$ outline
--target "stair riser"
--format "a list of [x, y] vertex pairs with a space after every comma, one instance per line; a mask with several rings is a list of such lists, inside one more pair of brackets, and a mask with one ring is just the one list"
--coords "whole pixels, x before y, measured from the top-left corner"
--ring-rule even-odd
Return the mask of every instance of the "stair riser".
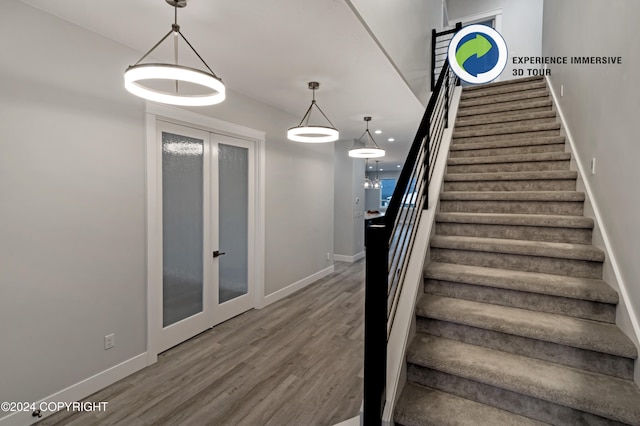
[[450, 393], [465, 398], [499, 408], [544, 422], [560, 426], [590, 425], [607, 426], [624, 426], [618, 422], [578, 410], [514, 392], [501, 388], [412, 364], [408, 364], [408, 380], [417, 384]]
[[538, 340], [449, 322], [419, 317], [417, 321], [417, 331], [466, 343], [515, 354], [557, 363], [598, 373], [605, 374], [625, 379], [633, 380], [633, 360], [625, 358]]
[[487, 108], [483, 107], [469, 108], [465, 110], [459, 110], [457, 116], [459, 119], [491, 119], [536, 112], [552, 111], [552, 106], [549, 101], [518, 105], [511, 105]]
[[439, 280], [425, 279], [425, 293], [446, 297], [450, 297], [498, 305], [563, 315], [610, 323], [615, 323], [616, 311], [616, 306], [612, 304], [563, 297], [523, 291], [498, 288]]
[[451, 165], [447, 165], [447, 173], [485, 173], [508, 172], [541, 171], [566, 170], [570, 169], [570, 160], [560, 160], [558, 161], [542, 161], [522, 162], [500, 163], [469, 164]]
[[564, 215], [579, 216], [583, 215], [584, 202], [570, 202], [554, 201], [550, 202], [540, 201], [478, 201], [440, 200], [440, 211], [445, 212], [491, 213], [537, 214], [545, 214]]
[[537, 107], [544, 105], [545, 102], [549, 102], [548, 96], [543, 96], [543, 97], [515, 100], [510, 101], [506, 100], [503, 102], [478, 105], [470, 102], [459, 106], [459, 112], [466, 113], [469, 111], [477, 111], [484, 110], [488, 113], [502, 112], [515, 109], [519, 111]]
[[[506, 155], [531, 154], [534, 153], [559, 152], [564, 152], [565, 148], [565, 144], [552, 144], [548, 145], [535, 145], [511, 147], [500, 148], [478, 149], [455, 150], [451, 150], [449, 157], [451, 158], [478, 157], [486, 157]], [[468, 144], [463, 144], [464, 146]]]
[[501, 88], [488, 88], [484, 90], [474, 90], [476, 91], [463, 90], [460, 98], [464, 100], [468, 99], [472, 99], [485, 96], [492, 96], [508, 94], [533, 90], [542, 90], [546, 89], [546, 85], [543, 81], [538, 83], [532, 83], [517, 85], [505, 86]]
[[506, 94], [501, 94], [491, 95], [474, 98], [468, 98], [460, 101], [460, 108], [465, 108], [483, 106], [488, 106], [496, 104], [516, 102], [525, 102], [541, 100], [546, 100], [549, 96], [549, 92], [546, 90], [537, 90], [533, 91], [525, 91]]
[[580, 244], [591, 244], [592, 240], [592, 230], [583, 228], [568, 228], [533, 226], [466, 223], [436, 222], [436, 234], [447, 236], [461, 236], [504, 239], [539, 241]]
[[560, 130], [560, 123], [547, 123], [545, 124], [539, 124], [527, 126], [514, 126], [504, 125], [497, 127], [485, 129], [476, 129], [456, 130], [453, 134], [453, 139], [456, 140], [464, 138], [487, 136], [494, 136], [506, 134], [512, 134], [516, 135], [528, 132], [536, 132], [554, 130]]
[[502, 134], [496, 135], [466, 137], [457, 137], [453, 139], [453, 144], [477, 143], [486, 142], [504, 141], [518, 139], [524, 139], [546, 137], [551, 137], [560, 136], [560, 129], [555, 129], [553, 130], [546, 130], [527, 132]]
[[512, 254], [474, 251], [431, 247], [431, 261], [449, 263], [524, 271], [598, 279], [602, 279], [602, 262], [597, 262], [585, 260], [581, 260]]
[[489, 181], [467, 182], [444, 182], [444, 189], [446, 191], [537, 191], [572, 191], [576, 189], [576, 180], [517, 180], [515, 181]]

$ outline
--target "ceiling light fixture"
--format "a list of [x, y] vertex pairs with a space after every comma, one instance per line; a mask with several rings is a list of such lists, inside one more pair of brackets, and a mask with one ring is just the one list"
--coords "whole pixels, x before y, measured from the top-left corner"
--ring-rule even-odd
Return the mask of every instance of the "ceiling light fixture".
[[[356, 158], [377, 158], [385, 156], [385, 150], [378, 147], [369, 130], [368, 124], [372, 117], [367, 116], [363, 118], [366, 123], [366, 129], [362, 136], [354, 141], [354, 147], [350, 150], [348, 156]], [[366, 136], [366, 139], [362, 139]]]
[[[200, 106], [217, 104], [225, 99], [226, 88], [222, 81], [211, 69], [180, 31], [180, 27], [177, 23], [177, 9], [187, 6], [187, 0], [164, 0], [170, 5], [174, 7], [174, 21], [169, 32], [133, 65], [128, 67], [124, 74], [125, 87], [130, 93], [148, 100], [169, 104], [185, 106]], [[161, 63], [140, 63], [172, 34], [174, 35], [174, 52], [175, 64]], [[178, 35], [182, 38], [204, 65], [207, 70], [201, 70], [191, 67], [178, 65]], [[175, 91], [168, 91], [144, 85], [149, 80], [175, 80]], [[188, 83], [192, 86], [204, 89], [203, 93], [195, 94], [179, 93], [179, 82]]]
[[[313, 91], [311, 104], [304, 115], [298, 126], [288, 129], [287, 136], [289, 140], [306, 143], [323, 143], [336, 141], [339, 137], [339, 132], [320, 108], [317, 104], [315, 98], [315, 92], [319, 87], [319, 82], [309, 82], [307, 87]], [[331, 126], [309, 125], [312, 109], [314, 105], [330, 125]]]
[[[373, 187], [373, 183], [369, 177], [365, 174], [364, 187], [365, 191], [367, 189], [372, 189]], [[366, 164], [370, 170], [372, 167], [373, 166], [368, 166], [368, 159], [366, 159]]]
[[373, 189], [382, 189], [382, 183], [378, 176], [378, 162], [380, 162], [376, 160], [376, 176], [374, 180], [373, 181]]

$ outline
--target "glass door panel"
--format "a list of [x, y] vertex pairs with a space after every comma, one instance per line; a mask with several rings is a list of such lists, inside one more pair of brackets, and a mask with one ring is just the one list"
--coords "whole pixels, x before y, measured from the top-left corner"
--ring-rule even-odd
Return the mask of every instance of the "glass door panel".
[[162, 131], [162, 245], [163, 273], [162, 292], [163, 296], [162, 323], [163, 327], [169, 326], [203, 311], [204, 266], [203, 261], [204, 232], [203, 227], [203, 184], [204, 140]]
[[218, 143], [219, 199], [219, 243], [220, 251], [226, 253], [220, 257], [218, 290], [220, 304], [224, 303], [248, 293], [248, 240], [249, 164], [249, 150], [244, 147]]

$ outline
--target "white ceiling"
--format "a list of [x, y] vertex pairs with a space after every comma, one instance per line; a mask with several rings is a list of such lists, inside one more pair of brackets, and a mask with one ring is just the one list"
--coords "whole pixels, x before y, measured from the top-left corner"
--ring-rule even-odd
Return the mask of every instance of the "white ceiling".
[[[340, 139], [349, 144], [364, 131], [364, 115], [372, 116], [371, 129], [381, 129], [383, 133], [375, 136], [376, 142], [388, 152], [380, 167], [394, 168], [403, 161], [423, 112], [422, 105], [345, 0], [190, 0], [186, 8], [178, 10], [178, 22], [183, 33], [216, 74], [221, 77], [229, 89], [262, 101], [299, 117], [290, 126], [296, 126], [311, 102], [311, 92], [307, 87], [308, 81], [320, 81], [320, 88], [316, 93], [317, 102], [341, 133]], [[171, 29], [174, 9], [162, 0], [23, 0], [24, 2], [139, 51], [141, 56]], [[153, 55], [164, 62], [172, 60], [171, 43], [165, 43]], [[195, 59], [190, 61], [184, 49], [186, 63], [200, 67]], [[386, 142], [389, 137], [395, 138], [395, 143]], [[140, 58], [131, 58], [132, 64]]]

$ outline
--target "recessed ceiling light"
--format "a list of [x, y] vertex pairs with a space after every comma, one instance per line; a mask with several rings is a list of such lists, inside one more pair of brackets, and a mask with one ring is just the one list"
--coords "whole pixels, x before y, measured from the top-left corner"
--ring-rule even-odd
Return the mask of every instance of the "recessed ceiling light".
[[390, 138], [389, 137], [388, 142], [393, 142], [396, 140], [394, 138]]
[[369, 169], [372, 169], [373, 167], [374, 166], [369, 166]]
[[401, 165], [397, 165], [397, 168], [401, 168]]
[[384, 171], [385, 170], [381, 168], [380, 171]]
[[380, 130], [375, 130], [374, 133], [376, 134], [380, 134], [383, 132]]

